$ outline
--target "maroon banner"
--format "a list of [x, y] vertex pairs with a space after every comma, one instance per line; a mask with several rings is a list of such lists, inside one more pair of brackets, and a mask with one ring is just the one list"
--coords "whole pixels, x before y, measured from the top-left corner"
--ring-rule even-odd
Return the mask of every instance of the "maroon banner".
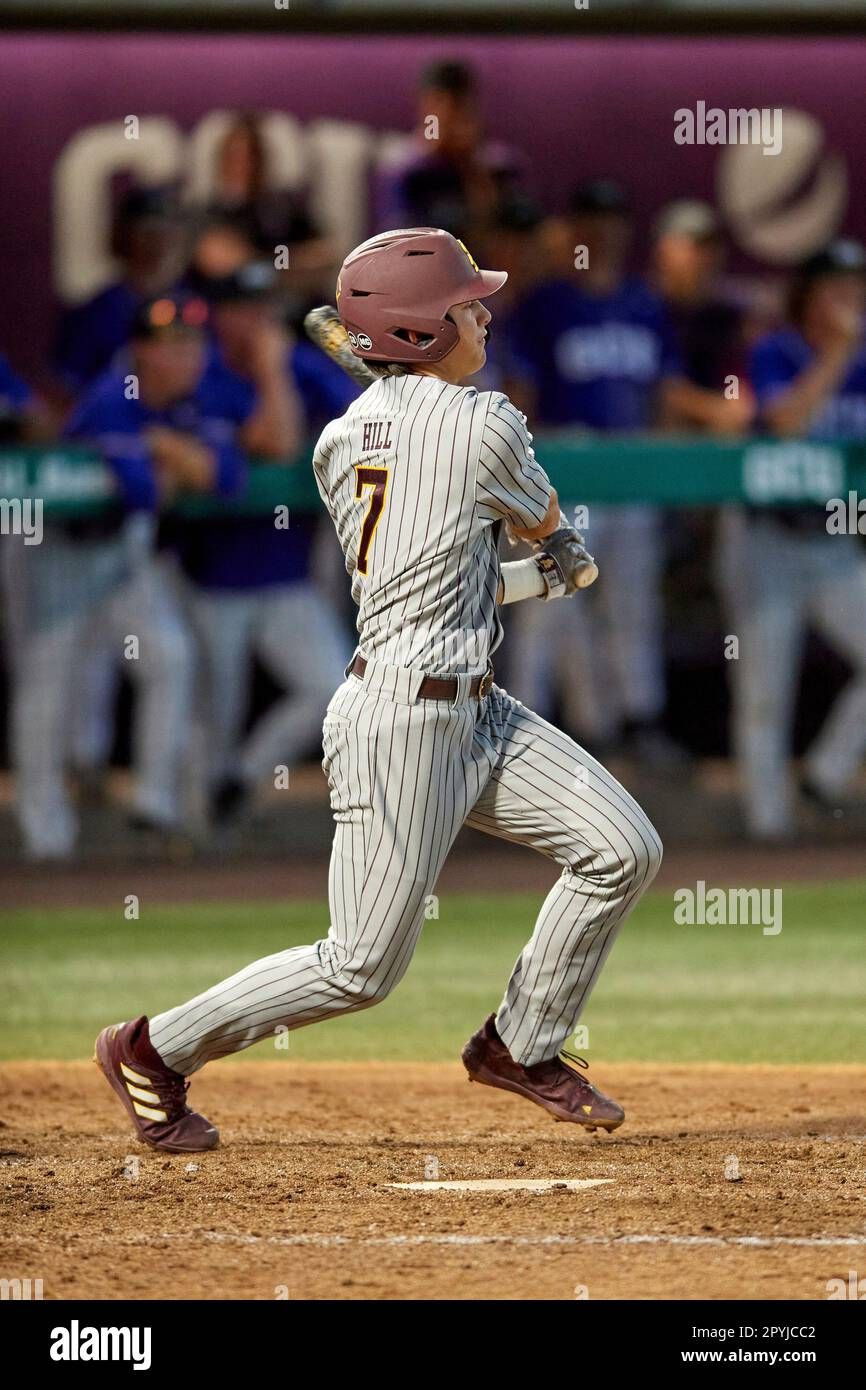
[[866, 120], [866, 41], [850, 39], [585, 39], [575, 38], [470, 38], [173, 36], [5, 36], [0, 43], [0, 123], [4, 150], [0, 231], [0, 346], [22, 370], [37, 375], [50, 343], [58, 295], [71, 302], [97, 289], [111, 271], [106, 239], [108, 192], [112, 176], [127, 168], [148, 182], [174, 176], [195, 192], [220, 125], [218, 113], [249, 107], [272, 112], [282, 180], [308, 187], [315, 209], [342, 248], [371, 229], [370, 187], [376, 169], [394, 153], [396, 136], [413, 127], [418, 72], [433, 58], [461, 57], [477, 66], [488, 133], [526, 155], [527, 185], [551, 211], [562, 209], [571, 186], [584, 177], [613, 174], [631, 187], [642, 225], [672, 197], [699, 196], [716, 202], [731, 228], [737, 254], [754, 264], [782, 268], [840, 227], [866, 237], [866, 188], [855, 177]]

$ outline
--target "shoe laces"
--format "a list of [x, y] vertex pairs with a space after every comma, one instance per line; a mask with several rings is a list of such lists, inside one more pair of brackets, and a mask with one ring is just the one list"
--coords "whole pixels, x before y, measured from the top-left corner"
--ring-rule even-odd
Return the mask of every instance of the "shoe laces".
[[155, 1078], [153, 1083], [163, 1102], [164, 1107], [172, 1119], [188, 1112], [186, 1097], [190, 1083], [188, 1079], [179, 1075], [175, 1077], [171, 1076]]
[[584, 1058], [574, 1053], [562, 1049], [558, 1055], [561, 1060], [568, 1064], [575, 1064], [584, 1070], [588, 1070], [588, 1061]]

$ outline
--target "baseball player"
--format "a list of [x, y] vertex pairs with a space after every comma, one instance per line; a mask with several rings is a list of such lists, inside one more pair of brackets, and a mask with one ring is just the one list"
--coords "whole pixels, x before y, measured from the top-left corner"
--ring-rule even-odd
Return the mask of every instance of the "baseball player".
[[[277, 952], [163, 1014], [107, 1027], [96, 1040], [96, 1059], [130, 1115], [139, 1137], [157, 1148], [183, 1152], [215, 1147], [218, 1130], [186, 1105], [187, 1078], [206, 1063], [285, 1029], [374, 1005], [396, 986], [408, 966], [424, 919], [424, 903], [462, 824], [542, 851], [562, 870], [511, 973], [502, 1001], [464, 1048], [463, 1061], [471, 1079], [523, 1095], [562, 1120], [611, 1131], [623, 1121], [623, 1110], [558, 1055], [581, 1014], [624, 917], [653, 879], [662, 857], [658, 835], [631, 796], [577, 744], [495, 685], [490, 657], [503, 636], [499, 606], [532, 597], [550, 601], [571, 595], [597, 573], [576, 532], [562, 525], [556, 493], [534, 456], [524, 419], [503, 394], [460, 384], [483, 366], [490, 312], [482, 301], [503, 286], [505, 273], [479, 270], [464, 245], [442, 230], [423, 228], [384, 233], [364, 243], [345, 259], [337, 285], [338, 308], [356, 355], [370, 363], [379, 378], [320, 437], [313, 460], [319, 490], [337, 529], [358, 607], [359, 645], [324, 717], [324, 759], [336, 827], [329, 874], [330, 930], [315, 944]], [[521, 561], [500, 565], [496, 543], [502, 525], [541, 548]]]
[[[792, 731], [803, 642], [807, 628], [813, 628], [848, 661], [853, 673], [801, 763], [799, 793], [812, 808], [832, 815], [866, 752], [866, 565], [858, 534], [832, 532], [825, 504], [725, 509], [720, 530], [717, 573], [733, 631], [740, 637], [739, 659], [730, 662], [733, 743], [739, 769], [750, 836], [774, 844], [795, 834], [795, 788], [790, 773]], [[751, 351], [750, 374], [764, 431], [777, 437], [824, 442], [866, 440], [866, 246], [840, 238], [812, 255], [796, 272], [789, 292], [788, 325], [759, 339]]]
[[181, 816], [179, 777], [189, 720], [193, 670], [190, 646], [168, 570], [154, 553], [153, 539], [159, 506], [179, 492], [232, 495], [245, 475], [242, 428], [229, 370], [209, 361], [203, 327], [207, 311], [204, 302], [184, 294], [146, 302], [135, 319], [129, 362], [103, 373], [84, 396], [66, 427], [66, 438], [99, 447], [118, 490], [110, 508], [94, 517], [49, 520], [41, 546], [16, 545], [6, 557], [6, 592], [14, 670], [10, 739], [17, 784], [17, 812], [27, 853], [34, 859], [65, 859], [73, 852], [79, 825], [64, 779], [70, 717], [69, 687], [80, 654], [92, 650], [97, 634], [121, 654], [130, 635], [138, 638], [138, 653], [127, 665], [138, 694], [134, 732], [135, 785], [131, 807], [136, 825], [170, 832]]

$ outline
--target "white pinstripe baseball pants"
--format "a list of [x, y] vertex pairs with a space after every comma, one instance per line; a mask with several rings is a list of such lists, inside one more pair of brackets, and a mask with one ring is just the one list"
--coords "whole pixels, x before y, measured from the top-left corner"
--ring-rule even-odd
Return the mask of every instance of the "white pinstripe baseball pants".
[[422, 673], [371, 662], [362, 681], [350, 675], [331, 699], [324, 725], [324, 757], [336, 827], [329, 872], [330, 930], [326, 939], [261, 959], [189, 1002], [152, 1019], [151, 1042], [169, 1066], [186, 1076], [211, 1059], [243, 1049], [282, 1026], [295, 1029], [341, 1011], [356, 1011], [382, 1001], [406, 971], [423, 924], [425, 903], [462, 823], [537, 849], [562, 865], [562, 873], [543, 904], [532, 935], [516, 963], [497, 1014], [497, 1029], [515, 1060], [529, 1065], [554, 1056], [575, 1026], [612, 945], [619, 923], [654, 877], [661, 860], [661, 843], [650, 822], [629, 794], [576, 743], [496, 686], [482, 703], [468, 697], [468, 676], [455, 703], [415, 699]]

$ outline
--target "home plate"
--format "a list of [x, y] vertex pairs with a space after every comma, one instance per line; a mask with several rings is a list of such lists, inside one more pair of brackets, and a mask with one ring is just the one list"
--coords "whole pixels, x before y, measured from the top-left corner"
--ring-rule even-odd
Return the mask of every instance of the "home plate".
[[528, 1178], [526, 1179], [497, 1179], [481, 1180], [423, 1181], [403, 1183], [389, 1183], [388, 1187], [417, 1191], [453, 1191], [486, 1192], [521, 1191], [582, 1190], [613, 1182], [611, 1178], [587, 1178], [583, 1179], [567, 1178]]

